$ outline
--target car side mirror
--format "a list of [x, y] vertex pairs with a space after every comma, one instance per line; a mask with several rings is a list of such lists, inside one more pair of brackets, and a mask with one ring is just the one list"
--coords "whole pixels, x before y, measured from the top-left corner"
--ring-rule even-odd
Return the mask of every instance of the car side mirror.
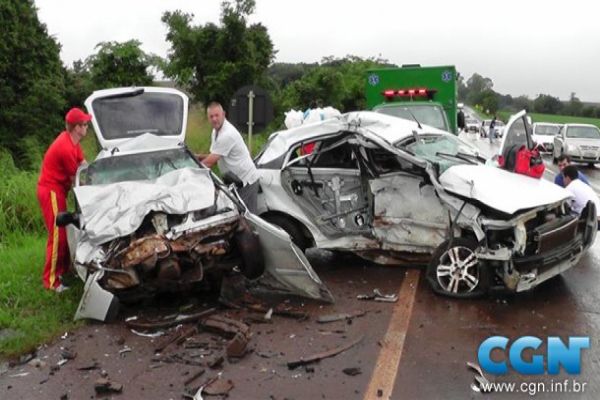
[[60, 212], [57, 214], [56, 221], [56, 225], [60, 227], [64, 227], [72, 223], [75, 227], [80, 228], [80, 216], [78, 213], [66, 212]]

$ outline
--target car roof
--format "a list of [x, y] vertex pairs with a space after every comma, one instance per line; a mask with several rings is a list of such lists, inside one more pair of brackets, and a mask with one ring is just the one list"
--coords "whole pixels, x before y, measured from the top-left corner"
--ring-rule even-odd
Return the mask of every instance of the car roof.
[[373, 134], [392, 145], [397, 142], [412, 135], [414, 130], [417, 134], [434, 133], [448, 134], [449, 133], [424, 124], [420, 128], [416, 122], [384, 114], [368, 111], [358, 111], [344, 114], [337, 117], [273, 133], [260, 157], [260, 163], [265, 164], [283, 155], [291, 147], [302, 142], [309, 142], [323, 136], [345, 131], [367, 134]]
[[556, 126], [562, 126], [563, 124], [558, 123], [542, 122], [536, 122], [532, 124], [535, 125], [539, 125]]
[[570, 127], [592, 127], [598, 129], [600, 129], [595, 125], [591, 124], [573, 123], [567, 123], [563, 125], [565, 128]]

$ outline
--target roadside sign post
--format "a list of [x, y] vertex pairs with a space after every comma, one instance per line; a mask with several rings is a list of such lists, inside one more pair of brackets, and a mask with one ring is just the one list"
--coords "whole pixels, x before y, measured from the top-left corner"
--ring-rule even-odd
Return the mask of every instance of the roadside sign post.
[[248, 111], [249, 115], [248, 122], [248, 144], [249, 152], [252, 153], [252, 132], [254, 123], [253, 120], [253, 110], [255, 94], [251, 89], [248, 94], [248, 100], [249, 98], [248, 107]]

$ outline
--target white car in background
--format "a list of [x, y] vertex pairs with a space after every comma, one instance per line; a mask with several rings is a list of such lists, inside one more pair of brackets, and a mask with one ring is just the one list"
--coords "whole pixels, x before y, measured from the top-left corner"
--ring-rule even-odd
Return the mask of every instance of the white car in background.
[[596, 163], [600, 163], [600, 129], [596, 126], [589, 124], [565, 124], [562, 128], [559, 134], [554, 137], [553, 161], [556, 161], [560, 155], [568, 155], [572, 161], [586, 163], [592, 166]]
[[[480, 135], [481, 137], [485, 137], [485, 138], [489, 137], [489, 130], [492, 119], [485, 119], [481, 124], [480, 131], [479, 129]], [[495, 125], [494, 130], [495, 134], [495, 138], [499, 138], [503, 137], [504, 131], [504, 127], [505, 127], [503, 122], [497, 119]]]
[[472, 132], [477, 133], [479, 130], [480, 122], [477, 120], [473, 118], [466, 118], [465, 123], [465, 130], [468, 132]]
[[532, 134], [533, 141], [537, 144], [539, 149], [543, 152], [552, 152], [554, 147], [554, 138], [560, 131], [562, 124], [551, 123], [541, 122], [533, 123], [532, 128], [533, 136]]

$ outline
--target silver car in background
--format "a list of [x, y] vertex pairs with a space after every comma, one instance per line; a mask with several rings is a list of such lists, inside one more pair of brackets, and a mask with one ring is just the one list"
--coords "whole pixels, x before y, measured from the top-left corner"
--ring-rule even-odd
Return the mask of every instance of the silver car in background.
[[554, 146], [554, 138], [558, 135], [560, 131], [562, 126], [561, 124], [541, 122], [533, 123], [532, 128], [533, 135], [532, 136], [534, 142], [538, 145], [538, 149], [543, 152], [553, 152]]
[[572, 161], [586, 163], [592, 166], [596, 163], [600, 163], [600, 129], [596, 126], [589, 124], [565, 124], [562, 128], [559, 134], [554, 137], [553, 161], [556, 162], [560, 155], [568, 155]]

